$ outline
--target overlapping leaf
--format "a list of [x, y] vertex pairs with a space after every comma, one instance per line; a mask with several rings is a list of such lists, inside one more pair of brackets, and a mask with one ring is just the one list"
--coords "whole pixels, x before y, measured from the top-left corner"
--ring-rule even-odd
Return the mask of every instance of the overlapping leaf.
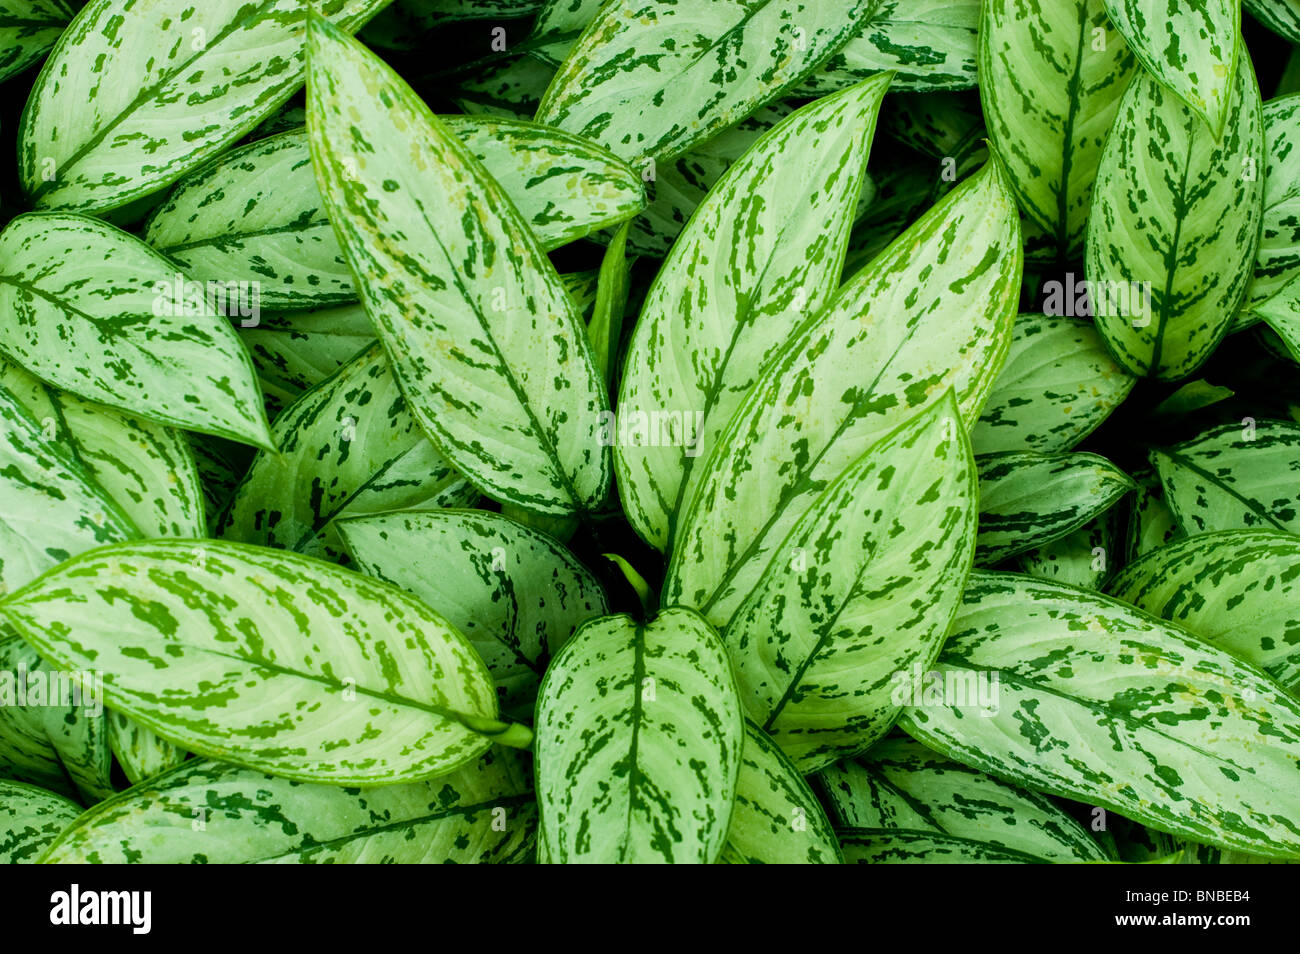
[[64, 798], [35, 786], [0, 779], [0, 864], [34, 863], [45, 849], [81, 812], [80, 806]]
[[43, 57], [58, 39], [84, 0], [0, 0], [0, 81], [13, 77]]

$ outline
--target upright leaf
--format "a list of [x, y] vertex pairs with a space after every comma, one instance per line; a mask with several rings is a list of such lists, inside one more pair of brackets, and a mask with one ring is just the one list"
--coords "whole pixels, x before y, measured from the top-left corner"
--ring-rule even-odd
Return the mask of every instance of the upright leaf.
[[620, 497], [631, 524], [654, 547], [666, 549], [695, 464], [712, 450], [719, 434], [769, 358], [808, 316], [821, 310], [836, 288], [880, 104], [890, 80], [886, 75], [798, 110], [761, 138], [713, 187], [673, 246], [647, 294], [631, 340], [617, 405], [619, 436], [614, 453]]
[[974, 421], [1005, 358], [1018, 296], [1021, 261], [1017, 212], [995, 161], [962, 183], [840, 290], [825, 310], [804, 324], [769, 363], [716, 442], [708, 461], [695, 468], [671, 551], [663, 601], [694, 606], [717, 625], [724, 625], [755, 585], [790, 530], [835, 477], [889, 431], [952, 388], [956, 393], [963, 421]]
[[1300, 93], [1269, 100], [1262, 107], [1264, 146], [1264, 193], [1259, 245], [1245, 299], [1231, 329], [1236, 330], [1247, 325], [1256, 317], [1267, 317], [1260, 308], [1274, 298], [1281, 299], [1286, 286], [1300, 274]]
[[606, 497], [610, 456], [597, 437], [607, 399], [577, 315], [555, 272], [510, 199], [470, 151], [391, 70], [343, 32], [315, 18], [309, 28], [308, 131], [314, 167], [329, 212], [411, 412], [450, 462], [486, 493], [539, 513], [570, 514], [595, 508]]
[[649, 624], [637, 623], [624, 614], [589, 621], [566, 643], [547, 669], [539, 692], [536, 734], [537, 795], [546, 854], [553, 863], [713, 863], [725, 844], [741, 761], [744, 725], [728, 660], [719, 637], [699, 615], [685, 608], [670, 608]]

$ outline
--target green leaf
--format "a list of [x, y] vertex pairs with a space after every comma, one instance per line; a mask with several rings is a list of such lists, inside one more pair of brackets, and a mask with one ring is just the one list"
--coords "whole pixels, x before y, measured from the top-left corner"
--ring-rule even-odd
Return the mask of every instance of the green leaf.
[[309, 28], [308, 129], [314, 167], [330, 214], [411, 412], [452, 464], [490, 496], [544, 514], [571, 514], [596, 508], [606, 495], [610, 476], [609, 454], [597, 438], [607, 399], [578, 317], [556, 273], [505, 192], [467, 148], [388, 67], [337, 28], [315, 18]]
[[121, 713], [113, 710], [107, 710], [106, 715], [109, 747], [128, 780], [132, 785], [182, 764], [188, 756], [187, 752]]
[[[1290, 282], [1300, 274], [1300, 135], [1296, 128], [1300, 120], [1300, 93], [1267, 101], [1262, 108], [1264, 147], [1264, 192], [1259, 244], [1252, 277], [1239, 313], [1229, 331], [1241, 330], [1258, 317], [1269, 317], [1289, 295], [1283, 293]], [[1273, 305], [1266, 314], [1263, 306]]]
[[548, 41], [531, 49], [531, 54], [553, 67], [559, 67], [585, 28], [596, 16], [605, 0], [546, 0], [534, 23], [532, 39]]
[[531, 849], [536, 813], [526, 776], [508, 750], [496, 749], [436, 780], [362, 789], [306, 784], [216, 762], [198, 759], [96, 805], [55, 841], [40, 860], [45, 863], [153, 864], [342, 863], [505, 863], [522, 861]]
[[[196, 279], [258, 282], [260, 305], [270, 308], [296, 309], [356, 300], [352, 274], [327, 216], [312, 169], [306, 133], [300, 129], [251, 143], [181, 181], [145, 227], [145, 239]], [[553, 249], [636, 213], [645, 205], [641, 178], [616, 157], [579, 138], [523, 121], [452, 116], [443, 120], [509, 194], [544, 249]]]
[[1205, 360], [1226, 332], [1250, 278], [1258, 244], [1263, 198], [1263, 136], [1259, 93], [1249, 58], [1242, 56], [1234, 78], [1227, 128], [1219, 142], [1197, 114], [1144, 73], [1137, 75], [1127, 89], [1101, 157], [1087, 233], [1085, 265], [1093, 311], [1098, 327], [1117, 360], [1132, 373], [1172, 380], [1187, 376]]
[[880, 72], [895, 71], [894, 89], [924, 91], [966, 89], [976, 85], [976, 45], [980, 13], [980, 0], [880, 0], [846, 45], [798, 89], [800, 95], [821, 95], [843, 89]]
[[952, 388], [956, 392], [963, 422], [975, 420], [1005, 359], [1018, 297], [1021, 266], [1018, 217], [1000, 170], [994, 162], [959, 185], [842, 289], [824, 311], [801, 326], [771, 361], [735, 413], [705, 464], [694, 469], [695, 479], [673, 540], [663, 602], [695, 606], [716, 625], [724, 626], [774, 557], [776, 548], [831, 481], [881, 437]]
[[83, 397], [149, 420], [267, 447], [270, 440], [259, 391], [248, 357], [225, 318], [212, 307], [202, 286], [186, 282], [174, 266], [136, 238], [98, 220], [61, 213], [31, 213], [14, 218], [0, 235], [0, 306], [11, 318], [0, 330], [0, 350], [45, 381]]
[[977, 457], [979, 468], [979, 493], [980, 509], [977, 561], [989, 565], [1066, 536], [1106, 511], [1136, 487], [1132, 479], [1103, 457], [1092, 453], [1048, 454], [1005, 452]]
[[374, 327], [361, 304], [348, 304], [306, 312], [262, 316], [257, 326], [239, 330], [239, 334], [253, 361], [266, 398], [287, 406], [334, 373], [376, 339]]
[[1209, 430], [1190, 441], [1150, 452], [1152, 463], [1158, 473], [1165, 498], [1180, 527], [1188, 534], [1230, 529], [1263, 528], [1300, 533], [1300, 492], [1295, 475], [1300, 472], [1300, 426], [1290, 423], [1249, 419], [1240, 424], [1227, 424]]
[[829, 485], [795, 525], [751, 593], [736, 612], [724, 633], [743, 707], [805, 774], [865, 749], [888, 732], [902, 707], [893, 690], [893, 674], [932, 663], [943, 641], [973, 559], [976, 519], [975, 465], [954, 397], [951, 392], [869, 449]]
[[0, 0], [0, 81], [6, 80], [20, 73], [43, 57], [55, 43], [73, 17], [79, 4], [76, 0]]
[[1125, 557], [1131, 560], [1149, 552], [1183, 535], [1175, 517], [1164, 498], [1160, 482], [1153, 470], [1147, 469], [1133, 474], [1137, 488], [1130, 507], [1125, 549]]
[[1057, 863], [1110, 860], [1104, 850], [1069, 814], [1043, 795], [1015, 786], [948, 759], [903, 736], [884, 740], [858, 759], [829, 766], [816, 776], [815, 785], [824, 795], [832, 820], [839, 829], [873, 829], [927, 832], [963, 839]]
[[1179, 0], [1178, 4], [1163, 0], [1104, 0], [1106, 12], [1114, 26], [1125, 39], [1142, 65], [1157, 81], [1185, 102], [1200, 120], [1208, 124], [1216, 139], [1221, 136], [1233, 111], [1231, 85], [1240, 61], [1249, 61], [1249, 56], [1240, 53], [1240, 0]]
[[[1075, 588], [1008, 574], [973, 574], [936, 668], [943, 683], [942, 701], [906, 708], [901, 725], [922, 743], [958, 761], [1026, 787], [1108, 808], [1152, 827], [1200, 841], [1275, 857], [1300, 856], [1300, 837], [1291, 821], [1300, 809], [1295, 779], [1300, 759], [1300, 703], [1258, 669], [1176, 627], [1113, 600]], [[963, 706], [979, 684], [996, 693], [996, 703], [979, 713]]]
[[1022, 864], [1045, 863], [1039, 858], [977, 841], [933, 832], [895, 829], [849, 829], [837, 830], [847, 864]]
[[1031, 450], [1042, 454], [1071, 450], [1107, 418], [1130, 392], [1136, 380], [1111, 358], [1090, 319], [1023, 314], [1016, 318], [1007, 359], [970, 438], [978, 453]]
[[555, 72], [554, 67], [525, 54], [504, 64], [493, 64], [458, 85], [452, 95], [453, 101], [466, 113], [470, 114], [528, 120], [532, 119]]
[[727, 863], [797, 864], [840, 864], [843, 859], [837, 840], [824, 811], [804, 779], [771, 738], [751, 722], [746, 721], [735, 800], [725, 846], [720, 861]]
[[798, 110], [761, 138], [712, 188], [674, 245], [647, 294], [630, 343], [617, 406], [615, 460], [620, 495], [626, 515], [641, 536], [660, 550], [667, 546], [698, 460], [705, 459], [768, 359], [785, 344], [807, 315], [820, 311], [835, 293], [880, 104], [890, 81], [886, 75]]
[[80, 807], [65, 798], [35, 786], [0, 779], [0, 864], [33, 863], [49, 844], [81, 814]]
[[153, 541], [105, 547], [66, 562], [0, 603], [0, 613], [48, 660], [67, 669], [102, 669], [107, 702], [145, 726], [196, 753], [295, 779], [357, 785], [389, 784], [444, 774], [479, 756], [494, 740], [526, 743], [527, 729], [500, 723], [488, 670], [464, 637], [437, 614], [396, 588], [297, 554], [216, 541]]
[[1061, 259], [1077, 259], [1082, 253], [1092, 190], [1102, 149], [1123, 93], [1138, 66], [1121, 36], [1110, 26], [1102, 0], [990, 0], [984, 4], [979, 47], [980, 96], [991, 139], [1007, 165], [1009, 183], [1026, 215], [1055, 238]]
[[1300, 4], [1295, 0], [1243, 0], [1243, 6], [1258, 20], [1270, 29], [1294, 43], [1300, 43]]
[[609, 0], [590, 23], [554, 77], [537, 112], [537, 120], [587, 137], [632, 161], [670, 158], [717, 134], [801, 81], [854, 35], [876, 0], [842, 0], [831, 4], [797, 0], [713, 0], [705, 8], [640, 0]]
[[1108, 594], [1178, 625], [1263, 669], [1283, 685], [1295, 689], [1300, 679], [1300, 537], [1270, 530], [1229, 530], [1199, 535], [1159, 548], [1121, 570], [1107, 586]]
[[340, 517], [413, 507], [463, 506], [475, 502], [478, 494], [445, 460], [411, 416], [379, 343], [373, 343], [330, 377], [304, 395], [277, 417], [272, 431], [279, 453], [260, 452], [239, 484], [220, 528], [220, 535], [228, 539], [291, 550], [336, 561], [343, 555], [333, 521]]
[[1118, 509], [1112, 509], [1077, 529], [1055, 540], [1022, 553], [1016, 560], [1016, 569], [1030, 576], [1061, 582], [1091, 590], [1099, 590], [1115, 568], [1110, 561], [1120, 559], [1123, 555], [1117, 544], [1114, 516]]
[[594, 361], [608, 389], [618, 369], [619, 348], [622, 336], [622, 328], [629, 290], [629, 272], [631, 264], [626, 257], [626, 247], [629, 225], [625, 225], [616, 232], [602, 259], [596, 302], [588, 328], [588, 337], [591, 344]]
[[545, 673], [538, 698], [536, 749], [537, 792], [546, 857], [555, 863], [711, 863], [717, 860], [726, 840], [741, 760], [744, 725], [730, 668], [721, 640], [702, 618], [687, 608], [670, 608], [649, 624], [637, 623], [624, 614], [587, 622], [560, 650]]
[[24, 189], [38, 208], [93, 212], [115, 209], [160, 189], [220, 153], [276, 111], [302, 84], [304, 22], [310, 9], [330, 17], [345, 30], [356, 30], [390, 0], [263, 0], [255, 5], [243, 0], [154, 0], [125, 4], [119, 0], [91, 0], [63, 34], [33, 88], [23, 112], [18, 143], [18, 171]]
[[489, 667], [503, 712], [531, 711], [541, 677], [550, 660], [580, 624], [609, 612], [605, 593], [596, 578], [553, 538], [491, 512], [450, 510], [383, 514], [343, 519], [336, 526], [346, 546], [363, 571], [412, 593], [465, 635]]

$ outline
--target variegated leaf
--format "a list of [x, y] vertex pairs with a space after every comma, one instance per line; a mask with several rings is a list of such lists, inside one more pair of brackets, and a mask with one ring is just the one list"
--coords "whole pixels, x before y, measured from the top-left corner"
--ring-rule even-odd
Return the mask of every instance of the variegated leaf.
[[767, 734], [747, 719], [733, 809], [726, 842], [720, 860], [725, 863], [796, 864], [842, 864], [842, 857], [836, 837], [823, 809], [799, 772]]
[[833, 823], [840, 829], [864, 828], [926, 832], [951, 836], [1057, 863], [1110, 860], [1104, 850], [1069, 814], [1043, 795], [1015, 786], [943, 757], [906, 737], [884, 739], [860, 758], [830, 766], [815, 776], [816, 787], [824, 794]]
[[11, 78], [42, 58], [56, 42], [84, 0], [0, 0], [0, 81]]
[[539, 691], [536, 732], [537, 791], [546, 856], [552, 863], [711, 863], [717, 860], [726, 840], [741, 761], [744, 724], [727, 656], [719, 637], [700, 616], [686, 608], [669, 608], [650, 623], [638, 623], [625, 615], [604, 617], [587, 623], [563, 646], [546, 671]]
[[1137, 486], [1130, 508], [1125, 546], [1125, 558], [1132, 560], [1184, 535], [1172, 511], [1165, 500], [1159, 479], [1153, 470], [1147, 468], [1132, 475]]
[[252, 359], [267, 400], [285, 406], [293, 403], [306, 391], [322, 382], [377, 339], [374, 328], [363, 307], [355, 303], [305, 312], [261, 316], [257, 326], [239, 330], [239, 334]]
[[1226, 332], [1250, 278], [1258, 245], [1263, 196], [1263, 136], [1259, 92], [1249, 57], [1242, 55], [1234, 78], [1227, 126], [1219, 141], [1196, 113], [1149, 76], [1139, 73], [1126, 91], [1102, 155], [1088, 224], [1085, 264], [1093, 313], [1110, 350], [1129, 372], [1171, 380], [1187, 376], [1205, 360]]
[[938, 653], [973, 559], [977, 508], [975, 466], [954, 395], [950, 392], [869, 449], [832, 482], [799, 519], [723, 633], [744, 708], [805, 774], [868, 748], [889, 730], [903, 705], [895, 692], [895, 673], [928, 667]]
[[458, 84], [452, 95], [453, 100], [466, 114], [532, 120], [541, 100], [555, 73], [555, 68], [527, 54], [501, 64], [493, 64]]
[[978, 102], [965, 94], [947, 92], [919, 93], [904, 93], [891, 94], [887, 108], [882, 113], [882, 131], [907, 146], [940, 162], [939, 178], [942, 183], [955, 183], [988, 161], [987, 135]]
[[1239, 312], [1229, 331], [1241, 330], [1259, 317], [1267, 318], [1284, 306], [1285, 300], [1293, 296], [1295, 290], [1287, 291], [1287, 287], [1300, 273], [1300, 127], [1300, 94], [1294, 94], [1267, 101], [1262, 108], [1264, 143], [1264, 194], [1259, 246], [1254, 263], [1252, 277]]
[[503, 712], [531, 715], [538, 684], [551, 658], [582, 623], [609, 612], [604, 590], [594, 576], [551, 537], [490, 512], [464, 510], [380, 514], [341, 520], [336, 526], [346, 546], [363, 571], [407, 590], [440, 614], [469, 639], [492, 673]]
[[996, 161], [963, 182], [848, 283], [820, 315], [804, 324], [768, 365], [719, 438], [707, 462], [695, 467], [671, 550], [663, 602], [695, 606], [716, 625], [723, 627], [756, 583], [793, 526], [834, 478], [889, 431], [952, 388], [956, 392], [963, 422], [975, 420], [1005, 359], [1018, 297], [1021, 268], [1018, 216]]
[[1055, 540], [1024, 552], [1016, 559], [1016, 569], [1030, 576], [1062, 582], [1092, 590], [1100, 590], [1103, 584], [1115, 571], [1123, 553], [1117, 543], [1115, 514], [1123, 508], [1113, 508], [1079, 528]]
[[989, 0], [984, 4], [979, 48], [980, 96], [992, 141], [1007, 164], [1009, 182], [1026, 216], [1055, 238], [1060, 260], [1077, 259], [1082, 253], [1092, 191], [1103, 146], [1125, 89], [1138, 67], [1125, 42], [1108, 21], [1102, 0]]
[[660, 550], [668, 546], [695, 464], [710, 453], [720, 433], [770, 357], [808, 316], [821, 310], [835, 292], [877, 116], [890, 77], [883, 76], [798, 110], [759, 140], [713, 187], [673, 246], [647, 294], [631, 340], [617, 404], [618, 438], [614, 453], [620, 497], [628, 519], [641, 536]]
[[1124, 568], [1107, 586], [1108, 593], [1149, 613], [1171, 621], [1263, 669], [1285, 686], [1294, 689], [1300, 681], [1300, 537], [1271, 530], [1225, 530], [1191, 537], [1160, 548]]
[[605, 0], [546, 0], [534, 23], [532, 37], [534, 45], [530, 53], [552, 67], [558, 68], [574, 45], [583, 31], [596, 16]]
[[34, 863], [50, 843], [82, 813], [80, 807], [67, 799], [38, 787], [13, 781], [0, 780], [0, 864]]
[[0, 602], [0, 612], [50, 663], [75, 670], [102, 669], [107, 702], [145, 726], [196, 753], [295, 779], [357, 785], [389, 784], [445, 774], [479, 756], [493, 741], [526, 745], [531, 735], [525, 727], [498, 722], [496, 701], [487, 669], [464, 637], [436, 613], [395, 587], [298, 554], [224, 542], [162, 540], [104, 547], [66, 562]]
[[1242, 0], [1243, 7], [1259, 21], [1294, 44], [1300, 44], [1300, 3], [1295, 0]]
[[1250, 420], [1240, 424], [1229, 424], [1214, 428], [1188, 442], [1152, 451], [1151, 460], [1159, 476], [1164, 496], [1180, 527], [1189, 535], [1225, 529], [1264, 528], [1300, 533], [1300, 428], [1296, 423]]
[[898, 829], [859, 829], [847, 828], [837, 830], [847, 864], [1021, 864], [1046, 863], [1044, 859], [980, 841], [935, 832]]
[[218, 762], [197, 759], [163, 776], [153, 778], [94, 807], [63, 832], [42, 856], [42, 863], [246, 864], [509, 863], [526, 859], [535, 833], [536, 813], [526, 772], [510, 750], [494, 749], [472, 762], [434, 780], [363, 789], [297, 782]]
[[537, 120], [590, 138], [635, 163], [673, 157], [722, 131], [799, 82], [851, 38], [875, 5], [875, 0], [761, 0], [712, 0], [702, 5], [663, 4], [649, 0], [611, 0], [602, 7], [560, 66], [537, 111]]
[[977, 457], [979, 468], [979, 527], [977, 561], [990, 565], [1065, 536], [1102, 514], [1136, 487], [1132, 479], [1103, 457], [1091, 453], [1045, 454], [1006, 452]]
[[280, 414], [272, 429], [279, 453], [260, 452], [238, 486], [219, 531], [227, 539], [296, 551], [336, 561], [344, 555], [333, 522], [339, 517], [415, 507], [465, 506], [477, 500], [477, 492], [449, 465], [412, 418], [381, 348], [376, 342]]
[[901, 235], [928, 208], [938, 195], [941, 179], [936, 182], [932, 163], [927, 164], [923, 156], [900, 149], [892, 149], [885, 153], [877, 153], [872, 162], [872, 181], [875, 192], [872, 203], [855, 226], [849, 240], [841, 282], [848, 281]]
[[[305, 131], [299, 130], [255, 142], [184, 179], [149, 220], [144, 239], [198, 280], [258, 282], [259, 303], [266, 308], [296, 309], [356, 300], [352, 274], [324, 209], [313, 171]], [[595, 145], [555, 130], [520, 121], [452, 116], [443, 120], [506, 190], [544, 249], [554, 248], [637, 213], [645, 203], [640, 177], [622, 162]]]
[[[1300, 703], [1260, 670], [1179, 628], [1121, 603], [1077, 588], [1009, 574], [973, 574], [936, 669], [943, 688], [939, 702], [908, 707], [901, 722], [905, 730], [924, 744], [963, 763], [1027, 787], [1105, 807], [1150, 826], [1195, 840], [1276, 857], [1300, 856], [1300, 835], [1291, 821], [1300, 811], [1300, 792], [1294, 783], [1300, 764]], [[980, 714], [965, 705], [981, 683], [997, 694], [995, 705]]]
[[977, 57], [976, 45], [980, 14], [980, 0], [880, 0], [846, 45], [798, 89], [801, 95], [820, 95], [842, 89], [879, 72], [895, 71], [894, 89], [923, 91], [965, 89], [976, 86]]
[[129, 782], [134, 784], [182, 764], [189, 756], [185, 750], [121, 713], [111, 709], [106, 711], [108, 741], [109, 747]]
[[1112, 359], [1091, 320], [1023, 313], [1016, 318], [1008, 357], [970, 437], [977, 454], [1008, 451], [1060, 452], [1074, 448], [1123, 402], [1136, 380]]
[[83, 397], [149, 420], [267, 447], [270, 440], [259, 391], [248, 356], [225, 318], [212, 307], [202, 286], [188, 282], [172, 265], [136, 238], [96, 219], [61, 213], [31, 213], [14, 218], [0, 235], [0, 306], [10, 318], [0, 329], [0, 350], [45, 381]]
[[[610, 477], [609, 453], [598, 438], [607, 398], [578, 317], [556, 273], [507, 195], [471, 152], [390, 69], [339, 29], [316, 17], [309, 23], [308, 130], [313, 162], [325, 202], [411, 412], [448, 460], [487, 494], [539, 513], [570, 514], [591, 510], [604, 500]], [[374, 108], [378, 96], [388, 108]]]
[[94, 212], [113, 209], [158, 190], [226, 149], [277, 110], [302, 84], [304, 22], [310, 9], [329, 17], [345, 30], [356, 30], [390, 0], [259, 0], [91, 0], [63, 35], [31, 92], [19, 132], [18, 174], [33, 203], [39, 208]]
[[1216, 140], [1230, 124], [1233, 77], [1239, 62], [1250, 60], [1240, 45], [1240, 0], [1177, 0], [1104, 0], [1107, 15], [1149, 73], [1188, 105], [1199, 119], [1207, 123]]

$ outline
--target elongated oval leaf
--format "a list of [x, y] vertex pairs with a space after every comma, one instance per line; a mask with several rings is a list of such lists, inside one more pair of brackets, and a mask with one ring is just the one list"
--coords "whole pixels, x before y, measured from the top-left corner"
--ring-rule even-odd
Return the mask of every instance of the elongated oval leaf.
[[161, 188], [225, 149], [278, 109], [302, 83], [304, 25], [309, 9], [330, 17], [346, 30], [355, 30], [390, 0], [320, 0], [309, 5], [297, 0], [131, 0], [91, 0], [64, 33], [28, 99], [19, 133], [19, 173], [24, 187], [37, 207], [92, 212], [116, 208]]
[[1242, 56], [1233, 77], [1227, 127], [1218, 141], [1199, 115], [1146, 74], [1138, 73], [1127, 89], [1101, 157], [1087, 233], [1085, 265], [1092, 307], [1098, 327], [1117, 360], [1132, 373], [1172, 380], [1189, 375], [1207, 358], [1227, 329], [1251, 275], [1258, 241], [1263, 197], [1263, 143], [1260, 96], [1249, 58]]
[[[937, 666], [945, 686], [939, 704], [908, 707], [901, 722], [905, 730], [924, 744], [963, 763], [1028, 787], [1104, 806], [1150, 826], [1197, 840], [1275, 857], [1300, 856], [1300, 837], [1293, 825], [1300, 799], [1294, 781], [1300, 764], [1300, 703], [1256, 668], [1174, 626], [1115, 601], [1071, 587], [1008, 574], [973, 574]], [[997, 712], [980, 716], [962, 707], [963, 685], [990, 679], [997, 688]]]
[[1191, 107], [1199, 119], [1208, 124], [1216, 139], [1223, 132], [1232, 112], [1232, 79], [1240, 60], [1249, 60], [1240, 47], [1240, 0], [1180, 0], [1176, 4], [1164, 0], [1104, 0], [1107, 15], [1148, 72]]
[[1300, 274], [1300, 128], [1300, 93], [1269, 100], [1262, 107], [1264, 143], [1264, 192], [1259, 244], [1252, 277], [1239, 313], [1234, 320], [1231, 331], [1247, 326], [1256, 316], [1256, 309], [1278, 296], [1289, 283]]
[[[359, 282], [362, 299], [384, 344], [411, 412], [450, 462], [486, 493], [539, 513], [568, 514], [593, 508], [605, 498], [610, 476], [609, 455], [597, 435], [607, 400], [576, 312], [557, 276], [509, 198], [457, 136], [449, 131], [398, 76], [352, 39], [319, 18], [309, 28], [308, 130], [313, 162], [329, 214]], [[386, 109], [374, 108], [381, 90]]]
[[1152, 451], [1151, 460], [1159, 476], [1164, 498], [1182, 529], [1189, 534], [1231, 529], [1264, 528], [1300, 533], [1300, 488], [1295, 477], [1300, 471], [1300, 426], [1288, 422], [1249, 420], [1242, 424], [1227, 424], [1209, 430], [1188, 442]]
[[15, 218], [0, 235], [0, 305], [11, 318], [0, 331], [0, 349], [39, 378], [81, 396], [146, 419], [263, 446], [270, 440], [260, 395], [248, 356], [224, 317], [214, 310], [201, 287], [191, 286], [173, 266], [138, 239], [97, 220], [63, 213], [34, 213]]
[[843, 860], [838, 842], [823, 809], [799, 772], [770, 737], [750, 721], [746, 722], [741, 764], [737, 782], [735, 803], [721, 860], [727, 863], [798, 864], [839, 864]]
[[1300, 43], [1300, 4], [1295, 0], [1243, 0], [1243, 7], [1262, 23], [1293, 43]]
[[666, 549], [694, 465], [712, 449], [718, 435], [768, 359], [807, 316], [820, 310], [838, 288], [841, 266], [879, 107], [889, 82], [888, 75], [818, 101], [791, 115], [759, 140], [711, 190], [673, 246], [647, 295], [629, 347], [617, 407], [619, 429], [614, 456], [621, 501], [633, 527], [656, 548]]
[[1117, 545], [1116, 516], [1123, 508], [1116, 507], [1062, 537], [1024, 552], [1015, 560], [1015, 569], [1027, 575], [1057, 581], [1092, 590], [1100, 590], [1103, 584], [1113, 573], [1122, 557], [1122, 549]]
[[978, 457], [980, 514], [977, 560], [989, 565], [1070, 534], [1111, 507], [1135, 487], [1133, 480], [1104, 458], [1088, 453], [1046, 455], [1008, 452]]
[[107, 701], [145, 726], [196, 753], [302, 780], [368, 785], [414, 780], [451, 771], [485, 752], [494, 737], [507, 742], [529, 734], [496, 721], [496, 702], [487, 670], [464, 637], [434, 612], [394, 587], [296, 554], [222, 542], [157, 541], [101, 548], [65, 563], [0, 603], [0, 612], [47, 660], [71, 669], [102, 669]]
[[1043, 859], [979, 841], [935, 832], [894, 829], [848, 829], [836, 830], [848, 864], [1020, 864], [1045, 863]]
[[938, 653], [973, 559], [977, 504], [975, 465], [952, 392], [873, 446], [832, 483], [797, 522], [747, 599], [742, 603], [724, 633], [743, 707], [805, 774], [868, 747], [888, 732], [903, 704], [895, 694], [895, 673], [928, 667]]
[[73, 17], [79, 4], [77, 0], [0, 0], [0, 81], [13, 77], [44, 56], [55, 43]]
[[806, 323], [773, 359], [739, 407], [706, 463], [694, 468], [688, 502], [673, 541], [663, 600], [694, 606], [717, 625], [724, 625], [757, 581], [783, 539], [831, 481], [889, 431], [952, 388], [964, 421], [974, 421], [1004, 360], [1017, 302], [1021, 264], [1017, 213], [995, 161], [963, 182], [851, 281], [820, 315]]
[[1102, 0], [1048, 0], [1026, 4], [1010, 0], [990, 0], [984, 4], [980, 40], [980, 96], [991, 139], [1008, 166], [1008, 181], [1026, 215], [1055, 238], [1061, 260], [1078, 258], [1082, 251], [1092, 189], [1103, 145], [1125, 89], [1138, 66], [1124, 41], [1109, 23]]
[[266, 397], [287, 406], [334, 373], [376, 339], [374, 328], [362, 305], [351, 304], [305, 312], [261, 316], [258, 326], [239, 330], [240, 338], [250, 353]]
[[591, 138], [617, 154], [633, 160], [670, 158], [728, 127], [803, 79], [848, 40], [873, 7], [873, 0], [838, 0], [832, 3], [791, 0], [714, 0], [700, 7], [633, 0], [609, 0], [590, 23], [554, 77], [537, 112], [536, 120]]
[[554, 863], [715, 862], [726, 840], [742, 755], [743, 721], [728, 660], [720, 639], [702, 618], [689, 609], [670, 608], [649, 624], [638, 624], [626, 615], [606, 617], [587, 623], [565, 644], [546, 671], [539, 693], [536, 730], [537, 790], [546, 855]]
[[527, 854], [535, 828], [535, 810], [526, 777], [509, 751], [496, 749], [436, 780], [362, 789], [306, 784], [212, 761], [196, 760], [94, 806], [52, 844], [41, 859], [45, 863], [147, 864], [348, 863], [504, 863], [520, 861]]
[[81, 812], [80, 807], [67, 799], [38, 787], [0, 779], [0, 864], [34, 863], [47, 847]]
[[503, 711], [514, 711], [525, 705], [530, 716], [540, 678], [551, 658], [581, 623], [609, 612], [604, 590], [594, 576], [551, 537], [491, 512], [446, 510], [346, 518], [337, 527], [350, 552], [364, 572], [404, 588], [439, 613], [468, 638], [491, 671]]
[[1271, 530], [1228, 530], [1202, 534], [1160, 548], [1122, 569], [1107, 585], [1108, 593], [1147, 612], [1173, 622], [1262, 668], [1285, 686], [1295, 687], [1300, 678], [1300, 537]]

